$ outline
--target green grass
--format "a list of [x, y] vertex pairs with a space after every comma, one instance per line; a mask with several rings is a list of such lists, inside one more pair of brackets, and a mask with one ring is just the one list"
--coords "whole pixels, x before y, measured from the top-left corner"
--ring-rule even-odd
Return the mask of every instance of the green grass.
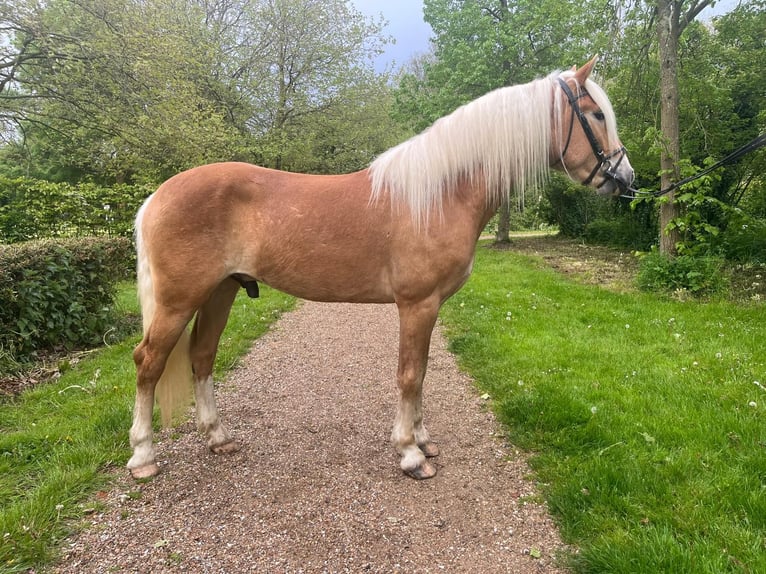
[[498, 417], [506, 425], [510, 440], [530, 452], [530, 462], [565, 539], [580, 550], [569, 557], [568, 565], [576, 572], [631, 573], [689, 573], [766, 572], [766, 306], [715, 302], [680, 302], [649, 294], [611, 292], [597, 287], [577, 284], [548, 269], [536, 259], [479, 247], [473, 278], [445, 307], [442, 314], [452, 349], [483, 391], [489, 394]]
[[[130, 353], [140, 338], [133, 334], [68, 369], [58, 381], [39, 386], [11, 400], [0, 403], [0, 572], [19, 572], [45, 564], [55, 556], [56, 546], [88, 509], [93, 509], [92, 493], [109, 481], [108, 469], [124, 466], [130, 454], [128, 439], [134, 396], [135, 372]], [[255, 301], [248, 299], [243, 291], [235, 302], [227, 328], [222, 337], [215, 369], [218, 377], [236, 364], [237, 360], [283, 311], [293, 307], [294, 299], [262, 286], [261, 298]], [[132, 285], [122, 285], [116, 302], [125, 314], [137, 313], [135, 290]]]

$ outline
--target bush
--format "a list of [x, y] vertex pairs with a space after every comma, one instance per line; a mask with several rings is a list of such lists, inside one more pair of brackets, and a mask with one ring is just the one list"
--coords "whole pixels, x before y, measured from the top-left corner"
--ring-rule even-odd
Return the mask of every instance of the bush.
[[108, 235], [129, 237], [132, 232], [134, 217], [144, 199], [154, 190], [150, 187], [134, 185], [116, 185], [109, 187], [102, 187], [89, 183], [70, 184], [49, 182], [25, 178], [10, 179], [0, 177], [0, 243], [13, 243], [51, 237], [63, 237]]
[[578, 238], [582, 237], [586, 226], [598, 216], [599, 204], [604, 200], [596, 196], [593, 191], [571, 181], [563, 175], [553, 173], [545, 189], [545, 194], [548, 201], [545, 205], [545, 216], [550, 223], [558, 226], [560, 234], [567, 237]]
[[671, 258], [654, 251], [641, 257], [637, 279], [639, 287], [646, 291], [657, 291], [690, 293], [696, 296], [708, 296], [726, 292], [730, 282], [724, 271], [724, 258], [709, 256], [696, 256], [684, 255]]
[[599, 197], [593, 190], [570, 181], [562, 176], [552, 176], [550, 183], [546, 188], [547, 201], [540, 204], [549, 222], [558, 226], [561, 235], [613, 247], [646, 250], [657, 241], [658, 233], [656, 212], [653, 206], [643, 202], [632, 207], [629, 200]]
[[0, 246], [0, 367], [26, 360], [38, 349], [71, 348], [98, 343], [111, 324], [114, 289], [117, 282], [128, 277], [132, 270], [133, 250], [131, 241], [126, 238], [104, 238], [45, 240]]
[[715, 247], [721, 250], [728, 260], [761, 264], [766, 263], [766, 222], [762, 219], [749, 219], [747, 220], [739, 221], [729, 226], [717, 239]]
[[[652, 211], [651, 220], [647, 217], [646, 208], [639, 205], [635, 212], [625, 213], [613, 213], [611, 217], [599, 218], [587, 224], [582, 235], [583, 239], [588, 242], [613, 247], [637, 250], [647, 250], [657, 242], [658, 234], [656, 220]], [[614, 206], [613, 211], [618, 212], [620, 207]], [[625, 207], [624, 210], [630, 210], [630, 207]]]

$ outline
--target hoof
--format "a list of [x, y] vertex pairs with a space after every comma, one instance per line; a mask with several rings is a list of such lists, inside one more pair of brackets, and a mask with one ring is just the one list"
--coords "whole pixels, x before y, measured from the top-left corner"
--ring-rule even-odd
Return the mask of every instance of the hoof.
[[212, 452], [216, 454], [232, 454], [239, 451], [241, 447], [235, 440], [228, 440], [230, 441], [221, 444], [215, 445], [209, 447]]
[[424, 463], [417, 467], [413, 469], [403, 471], [408, 476], [417, 480], [423, 480], [428, 479], [433, 477], [437, 475], [436, 467], [428, 462], [424, 462]]
[[429, 442], [419, 445], [418, 446], [425, 456], [429, 458], [435, 457], [440, 454], [439, 447], [433, 442], [429, 441]]
[[146, 465], [135, 468], [131, 468], [130, 471], [132, 477], [137, 480], [147, 479], [156, 476], [160, 471], [159, 467], [155, 462], [150, 464]]

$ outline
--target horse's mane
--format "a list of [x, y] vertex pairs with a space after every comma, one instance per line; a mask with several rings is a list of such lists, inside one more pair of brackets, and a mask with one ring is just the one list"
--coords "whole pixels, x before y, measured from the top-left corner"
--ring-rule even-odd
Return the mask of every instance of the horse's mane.
[[[571, 78], [574, 72], [557, 72], [526, 84], [497, 89], [461, 107], [437, 121], [422, 133], [388, 150], [375, 159], [369, 168], [372, 185], [372, 202], [387, 192], [392, 197], [394, 206], [402, 203], [409, 207], [413, 219], [420, 223], [427, 222], [433, 211], [440, 212], [445, 193], [454, 187], [460, 177], [471, 179], [481, 175], [485, 179], [488, 199], [496, 200], [516, 190], [519, 203], [523, 202], [523, 191], [529, 187], [539, 187], [548, 176], [551, 126], [553, 121], [560, 124], [564, 102], [563, 97], [554, 97], [557, 77]], [[588, 80], [585, 87], [605, 114], [609, 132], [610, 145], [616, 145], [617, 139], [614, 114], [605, 93], [593, 82]]]

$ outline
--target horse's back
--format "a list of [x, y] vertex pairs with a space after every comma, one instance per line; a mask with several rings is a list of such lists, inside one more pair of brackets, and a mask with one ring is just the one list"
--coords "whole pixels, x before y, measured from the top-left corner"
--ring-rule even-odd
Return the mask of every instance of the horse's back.
[[370, 181], [366, 170], [344, 175], [314, 175], [285, 172], [243, 163], [232, 162], [205, 165], [178, 174], [164, 183], [149, 201], [143, 216], [143, 235], [154, 247], [153, 260], [175, 277], [210, 276], [213, 283], [233, 274], [247, 275], [281, 290], [309, 299], [330, 300], [393, 301], [387, 280], [391, 218], [390, 205], [370, 205]]

